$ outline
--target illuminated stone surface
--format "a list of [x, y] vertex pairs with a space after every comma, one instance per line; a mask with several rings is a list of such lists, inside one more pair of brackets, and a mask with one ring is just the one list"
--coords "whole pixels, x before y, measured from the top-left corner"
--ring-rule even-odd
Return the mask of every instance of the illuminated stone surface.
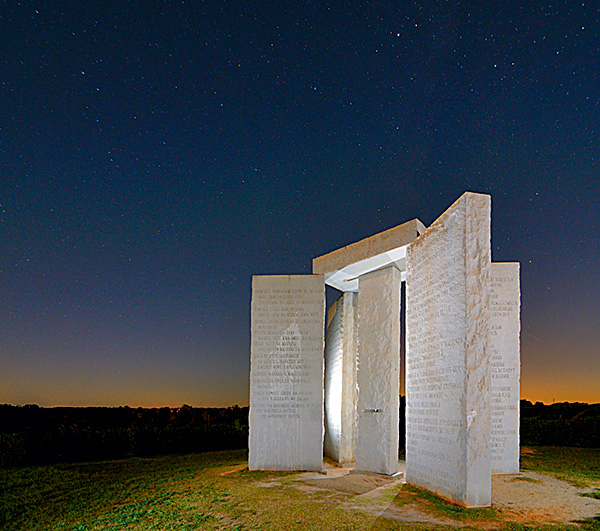
[[325, 283], [343, 292], [349, 291], [358, 292], [359, 276], [393, 265], [405, 275], [406, 265], [406, 247], [425, 230], [425, 226], [417, 218], [392, 228], [313, 259], [313, 274], [325, 274]]
[[357, 293], [345, 292], [329, 309], [325, 345], [325, 431], [324, 448], [325, 454], [340, 464], [346, 464], [354, 461], [355, 432], [356, 416], [356, 402], [357, 318]]
[[400, 346], [400, 314], [401, 272], [392, 266], [381, 270], [369, 273], [360, 277], [358, 301], [359, 305], [358, 331], [359, 337], [357, 382], [358, 380], [358, 397], [357, 414], [358, 418], [355, 463], [356, 471], [392, 475], [398, 472], [399, 392]]
[[406, 481], [433, 491], [467, 506], [489, 506], [491, 500], [489, 335], [490, 199], [487, 195], [465, 193], [416, 240], [408, 248], [407, 256], [406, 319], [407, 348], [406, 361]]
[[[250, 416], [250, 469], [322, 470], [321, 450], [341, 464], [355, 461], [357, 471], [391, 475], [397, 471], [400, 346], [400, 284], [407, 278], [406, 480], [467, 506], [486, 506], [491, 504], [491, 473], [517, 473], [519, 464], [520, 308], [519, 263], [490, 264], [490, 196], [465, 192], [428, 230], [416, 219], [313, 260], [313, 276], [254, 277], [253, 281]], [[324, 282], [344, 292], [328, 313], [324, 379], [323, 355]], [[323, 384], [325, 407], [325, 441], [323, 437]]]
[[321, 471], [323, 454], [323, 368], [325, 293], [324, 277], [320, 275], [299, 275], [295, 276], [254, 276], [252, 283], [251, 322], [251, 341], [249, 466], [250, 470], [296, 470]]
[[491, 445], [492, 473], [513, 474], [519, 473], [519, 425], [520, 403], [520, 296], [519, 263], [492, 263], [490, 279], [490, 347], [491, 395]]

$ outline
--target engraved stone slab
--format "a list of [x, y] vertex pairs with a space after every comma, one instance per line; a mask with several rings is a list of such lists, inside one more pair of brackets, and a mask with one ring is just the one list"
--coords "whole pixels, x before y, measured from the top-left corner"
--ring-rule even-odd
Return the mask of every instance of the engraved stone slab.
[[406, 358], [406, 481], [468, 506], [488, 506], [491, 502], [489, 371], [489, 291], [491, 199], [488, 195], [465, 193], [416, 240], [409, 246], [407, 255], [406, 318], [407, 349]]
[[490, 281], [490, 316], [491, 322], [490, 339], [491, 349], [490, 353], [491, 387], [491, 447], [492, 473], [511, 474], [519, 474], [519, 426], [520, 404], [520, 296], [519, 263], [492, 263]]
[[400, 351], [401, 273], [394, 266], [360, 276], [358, 297], [359, 305], [359, 346], [357, 380], [358, 384], [358, 399], [357, 412], [358, 420], [355, 456], [355, 467], [357, 472], [366, 472], [387, 475], [398, 473], [399, 391]]
[[321, 256], [313, 259], [313, 274], [325, 274], [325, 283], [343, 292], [349, 291], [358, 292], [359, 279], [362, 275], [391, 266], [394, 266], [403, 273], [402, 280], [405, 280], [406, 262], [406, 249], [408, 244], [424, 231], [425, 227], [417, 218], [397, 226]]
[[415, 219], [341, 248], [319, 257], [313, 259], [313, 274], [326, 274], [366, 260], [404, 246], [410, 243], [424, 231], [425, 227], [421, 221]]
[[357, 325], [357, 293], [346, 292], [328, 309], [328, 320], [325, 343], [325, 429], [324, 450], [325, 454], [340, 464], [346, 464], [354, 461], [355, 432], [356, 416], [356, 397]]
[[252, 282], [251, 325], [251, 339], [249, 469], [254, 470], [296, 470], [321, 471], [323, 450], [323, 365], [325, 298], [324, 278], [320, 275], [309, 275], [283, 276], [254, 276]]

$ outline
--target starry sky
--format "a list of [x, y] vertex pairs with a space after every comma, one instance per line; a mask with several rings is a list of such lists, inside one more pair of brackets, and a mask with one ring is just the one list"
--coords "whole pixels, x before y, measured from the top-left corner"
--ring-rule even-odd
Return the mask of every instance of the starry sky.
[[87, 406], [223, 406], [248, 404], [250, 286], [253, 274], [308, 274], [313, 258], [416, 217], [428, 226], [466, 190], [491, 194], [493, 261], [520, 261], [522, 277], [522, 397], [534, 401], [600, 401], [600, 13], [596, 2], [511, 2], [379, 1], [375, 2], [61, 1], [9, 1], [0, 4], [0, 403]]

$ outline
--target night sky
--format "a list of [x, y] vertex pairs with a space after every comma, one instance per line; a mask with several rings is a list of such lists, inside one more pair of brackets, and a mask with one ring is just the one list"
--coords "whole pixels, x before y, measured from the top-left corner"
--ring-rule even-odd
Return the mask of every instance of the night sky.
[[8, 1], [0, 5], [0, 403], [54, 405], [221, 406], [248, 404], [250, 286], [253, 274], [310, 274], [312, 258], [417, 217], [428, 226], [466, 190], [492, 194], [492, 260], [522, 263], [522, 397], [532, 401], [600, 401], [600, 14], [596, 2], [441, 2], [337, 2]]

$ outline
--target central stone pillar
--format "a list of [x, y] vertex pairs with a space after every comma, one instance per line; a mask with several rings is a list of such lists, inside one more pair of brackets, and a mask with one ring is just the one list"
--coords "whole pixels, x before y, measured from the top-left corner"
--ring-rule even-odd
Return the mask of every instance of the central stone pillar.
[[354, 456], [356, 427], [356, 401], [357, 325], [356, 327], [358, 299], [357, 293], [345, 292], [328, 310], [325, 346], [325, 426], [324, 453], [339, 464], [348, 464], [354, 462]]
[[358, 314], [358, 334], [359, 338], [357, 383], [358, 387], [357, 426], [357, 442], [355, 454], [355, 471], [387, 475], [392, 475], [398, 473], [399, 409], [400, 328], [401, 296], [401, 273], [396, 267], [390, 266], [383, 269], [365, 274], [359, 277]]

